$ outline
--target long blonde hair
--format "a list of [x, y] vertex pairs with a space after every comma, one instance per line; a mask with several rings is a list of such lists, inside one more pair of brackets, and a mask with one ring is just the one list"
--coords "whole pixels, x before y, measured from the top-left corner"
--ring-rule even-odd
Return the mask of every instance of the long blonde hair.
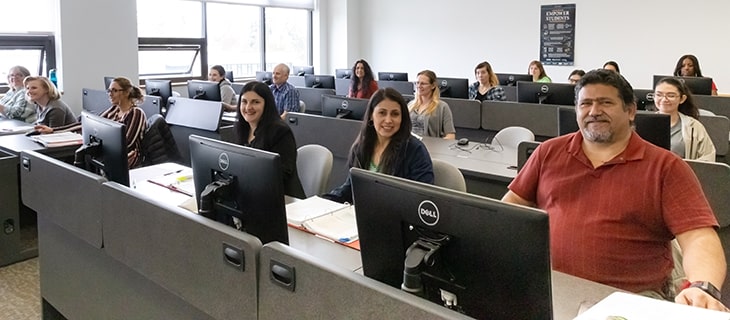
[[[429, 79], [429, 83], [434, 86], [431, 97], [431, 101], [427, 107], [424, 113], [425, 114], [429, 115], [435, 111], [440, 101], [440, 91], [438, 85], [436, 85], [436, 75], [433, 71], [429, 70], [423, 70], [416, 75], [419, 76], [424, 75]], [[420, 95], [416, 94], [415, 101], [409, 108], [409, 112], [419, 109], [417, 108], [423, 104], [423, 102]]]

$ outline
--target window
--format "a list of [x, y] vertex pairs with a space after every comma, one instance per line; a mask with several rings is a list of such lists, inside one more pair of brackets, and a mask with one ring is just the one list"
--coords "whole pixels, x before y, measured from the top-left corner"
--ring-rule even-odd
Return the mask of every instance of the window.
[[[206, 78], [208, 66], [218, 64], [231, 71], [237, 78], [254, 76], [256, 71], [273, 69], [274, 65], [282, 62], [291, 65], [312, 65], [311, 11], [313, 0], [289, 0], [285, 1], [261, 0], [230, 0], [222, 2], [211, 0], [137, 0], [139, 48], [139, 78], [167, 78], [180, 81], [193, 78]], [[270, 3], [278, 7], [267, 7]]]
[[45, 75], [49, 69], [55, 68], [55, 52], [54, 37], [51, 35], [31, 35], [21, 34], [17, 35], [9, 34], [0, 35], [0, 86], [7, 87], [7, 73], [11, 67], [18, 65], [26, 67], [34, 75]]

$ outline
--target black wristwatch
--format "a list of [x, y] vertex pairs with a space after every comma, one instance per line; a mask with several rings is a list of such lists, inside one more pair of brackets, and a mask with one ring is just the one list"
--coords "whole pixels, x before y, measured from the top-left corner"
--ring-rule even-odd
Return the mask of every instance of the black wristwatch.
[[708, 281], [696, 281], [691, 283], [689, 287], [699, 288], [700, 289], [704, 291], [717, 300], [720, 301], [721, 297], [721, 293], [713, 284]]

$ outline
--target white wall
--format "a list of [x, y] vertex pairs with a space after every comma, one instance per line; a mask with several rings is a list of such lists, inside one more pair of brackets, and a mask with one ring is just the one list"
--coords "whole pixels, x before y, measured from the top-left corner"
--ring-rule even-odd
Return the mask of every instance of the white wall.
[[319, 0], [315, 13], [315, 30], [317, 30], [317, 23], [319, 23], [320, 28], [319, 32], [315, 32], [314, 38], [314, 45], [315, 51], [320, 50], [320, 56], [315, 52], [314, 64], [320, 73], [325, 74], [334, 74], [335, 69], [340, 68], [350, 68], [354, 62], [360, 58], [360, 52], [361, 42], [359, 38], [360, 34], [360, 0]]
[[[576, 3], [576, 17], [575, 66], [546, 66], [547, 73], [557, 82], [567, 82], [567, 76], [575, 67], [587, 70], [601, 67], [606, 60], [617, 60], [623, 75], [637, 88], [650, 88], [653, 74], [671, 74], [678, 58], [685, 53], [695, 54], [699, 58], [704, 75], [713, 77], [721, 92], [730, 93], [730, 75], [726, 61], [730, 54], [730, 42], [723, 38], [730, 33], [730, 24], [726, 23], [730, 2], [702, 0], [690, 3], [676, 0], [662, 1], [634, 1], [624, 0], [606, 1], [578, 0], [562, 2], [533, 0], [510, 1], [478, 0], [455, 0], [446, 2], [433, 0], [347, 0], [347, 4], [359, 3], [358, 11], [359, 21], [348, 20], [348, 25], [357, 24], [357, 35], [348, 35], [348, 39], [358, 38], [358, 52], [347, 52], [348, 58], [361, 57], [369, 61], [375, 71], [408, 71], [412, 80], [418, 71], [431, 68], [441, 77], [473, 77], [473, 68], [479, 61], [488, 60], [497, 72], [526, 73], [529, 61], [537, 59], [539, 50], [540, 4]], [[330, 40], [330, 46], [344, 40], [335, 35]]]
[[103, 76], [126, 76], [135, 84], [138, 80], [138, 70], [136, 10], [136, 1], [93, 0], [57, 0], [59, 23], [56, 29], [57, 65], [59, 81], [59, 86], [64, 92], [63, 100], [78, 114], [81, 110], [81, 92], [83, 88], [104, 89]]

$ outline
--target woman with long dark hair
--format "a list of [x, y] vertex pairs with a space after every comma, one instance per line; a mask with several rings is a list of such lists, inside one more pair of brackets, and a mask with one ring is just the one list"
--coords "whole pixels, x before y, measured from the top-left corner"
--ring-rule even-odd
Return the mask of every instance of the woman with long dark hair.
[[348, 96], [348, 97], [355, 98], [369, 99], [378, 88], [378, 85], [374, 78], [372, 70], [367, 61], [361, 59], [356, 61], [352, 68], [352, 74]]
[[[431, 158], [424, 144], [411, 134], [411, 123], [406, 103], [401, 94], [391, 87], [377, 90], [370, 99], [360, 132], [351, 148], [348, 167], [355, 167], [432, 184], [434, 179]], [[352, 202], [351, 181], [349, 176], [344, 184], [328, 193], [323, 197], [340, 202]]]
[[241, 145], [276, 153], [280, 156], [285, 193], [290, 196], [298, 198], [306, 198], [299, 178], [296, 165], [297, 153], [296, 141], [290, 128], [280, 117], [277, 111], [273, 94], [267, 85], [261, 82], [252, 81], [247, 83], [243, 88], [238, 102], [239, 110], [237, 117], [238, 121], [234, 124], [235, 142]]

